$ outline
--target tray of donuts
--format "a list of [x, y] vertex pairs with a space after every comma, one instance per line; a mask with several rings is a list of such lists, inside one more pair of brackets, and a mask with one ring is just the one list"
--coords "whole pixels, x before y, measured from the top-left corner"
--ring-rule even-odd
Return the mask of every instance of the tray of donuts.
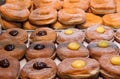
[[[72, 79], [103, 79], [101, 78], [110, 79], [119, 79], [120, 58], [119, 54], [120, 49], [120, 45], [118, 40], [115, 40], [116, 36], [119, 36], [120, 34], [119, 30], [115, 32], [109, 27], [101, 25], [95, 25], [90, 27], [86, 30], [82, 30], [75, 28], [71, 28], [63, 30], [56, 30], [56, 31], [50, 28], [46, 27], [42, 27], [38, 29], [29, 31], [18, 28], [13, 28], [5, 30], [2, 30], [2, 32], [0, 36], [0, 79], [15, 79], [19, 76], [20, 79]], [[91, 30], [95, 30], [96, 31], [91, 31]], [[92, 29], [95, 28], [96, 26], [96, 29]]]

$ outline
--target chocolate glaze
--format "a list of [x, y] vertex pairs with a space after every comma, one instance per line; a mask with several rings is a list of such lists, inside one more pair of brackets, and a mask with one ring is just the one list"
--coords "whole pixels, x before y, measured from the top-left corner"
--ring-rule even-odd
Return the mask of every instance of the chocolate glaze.
[[39, 31], [36, 35], [40, 36], [44, 36], [48, 34], [47, 33], [46, 31]]
[[14, 30], [12, 31], [10, 31], [9, 34], [13, 36], [17, 36], [18, 35], [18, 31]]
[[9, 67], [10, 64], [8, 60], [6, 59], [2, 59], [4, 60], [0, 60], [0, 67], [5, 68]]
[[15, 46], [11, 44], [6, 45], [4, 48], [6, 51], [11, 51], [15, 49]]

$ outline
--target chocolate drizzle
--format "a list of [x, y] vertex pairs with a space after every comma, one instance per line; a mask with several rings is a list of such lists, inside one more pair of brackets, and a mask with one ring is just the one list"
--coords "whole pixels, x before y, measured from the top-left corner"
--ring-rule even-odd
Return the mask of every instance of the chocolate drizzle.
[[9, 67], [10, 64], [9, 63], [8, 59], [3, 59], [5, 60], [0, 60], [0, 67], [5, 68]]
[[33, 68], [39, 70], [45, 68], [50, 68], [52, 67], [48, 67], [46, 63], [42, 62], [37, 62], [33, 64]]
[[0, 0], [0, 6], [6, 3], [6, 0]]
[[15, 49], [15, 46], [13, 44], [9, 44], [7, 45], [3, 48], [7, 51], [11, 51]]
[[18, 35], [18, 31], [14, 30], [12, 31], [10, 31], [9, 34], [13, 36], [17, 36]]
[[47, 33], [46, 31], [39, 31], [36, 35], [40, 36], [44, 36], [48, 34]]
[[46, 48], [45, 47], [45, 46], [41, 44], [36, 44], [38, 45], [35, 45], [34, 49], [39, 50]]

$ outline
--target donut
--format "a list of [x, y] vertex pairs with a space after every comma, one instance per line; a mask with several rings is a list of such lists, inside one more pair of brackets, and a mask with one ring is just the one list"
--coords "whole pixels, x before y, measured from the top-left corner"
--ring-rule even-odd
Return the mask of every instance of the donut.
[[78, 28], [82, 28], [85, 29], [93, 25], [98, 24], [103, 24], [102, 18], [101, 17], [96, 15], [92, 13], [86, 13], [86, 19], [85, 23], [78, 25], [77, 26]]
[[90, 43], [87, 48], [88, 48], [89, 52], [90, 52], [90, 56], [95, 59], [99, 60], [101, 56], [108, 54], [112, 54], [119, 55], [119, 49], [117, 45], [111, 42], [106, 41], [104, 40], [100, 40], [102, 41], [98, 41], [94, 42], [96, 41]]
[[24, 8], [30, 8], [32, 4], [32, 0], [6, 0], [6, 3], [15, 4], [16, 4]]
[[104, 25], [111, 26], [109, 27], [116, 28], [120, 28], [120, 16], [119, 18], [120, 14], [120, 13], [114, 13], [112, 14], [108, 14], [103, 16], [103, 21]]
[[32, 11], [29, 17], [29, 21], [33, 24], [38, 25], [42, 25], [51, 24], [55, 22], [56, 22], [57, 18], [57, 11], [54, 9], [45, 7], [43, 8], [39, 8]]
[[57, 43], [61, 43], [69, 41], [68, 42], [74, 41], [83, 42], [85, 38], [85, 36], [84, 32], [81, 32], [83, 31], [78, 29], [72, 28], [68, 28], [70, 29], [63, 30], [60, 32], [58, 32], [57, 41]]
[[89, 42], [97, 40], [104, 40], [113, 41], [114, 39], [114, 33], [113, 29], [107, 26], [97, 24], [92, 26], [91, 26], [88, 28], [87, 29], [85, 32], [87, 42]]
[[57, 56], [62, 60], [67, 59], [65, 58], [69, 58], [82, 57], [89, 57], [89, 52], [87, 48], [81, 43], [79, 42], [66, 42], [59, 44], [56, 50]]
[[20, 69], [20, 64], [18, 60], [10, 56], [6, 55], [0, 55], [0, 79], [17, 79], [18, 77], [18, 76]]
[[8, 21], [2, 18], [1, 17], [2, 27], [3, 29], [7, 29], [16, 28], [21, 28], [22, 27], [22, 23], [18, 22], [14, 22]]
[[120, 29], [116, 29], [118, 30], [116, 31], [114, 36], [116, 41], [120, 43]]
[[54, 43], [45, 41], [37, 41], [39, 42], [35, 42], [30, 45], [26, 52], [26, 57], [29, 61], [30, 60], [37, 58], [50, 58], [54, 59], [56, 55], [55, 51], [56, 47], [55, 47]]
[[23, 8], [18, 5], [12, 4], [7, 4], [0, 6], [0, 10], [2, 17], [9, 21], [23, 22], [24, 21], [28, 19], [30, 13], [28, 9], [27, 8]]
[[62, 5], [60, 1], [61, 0], [33, 0], [33, 2], [36, 8], [48, 7], [49, 9], [49, 7], [53, 8], [57, 10], [61, 9], [62, 6], [60, 5]]
[[36, 58], [38, 59], [34, 59], [26, 63], [24, 67], [21, 69], [20, 76], [21, 79], [54, 79], [54, 78], [56, 75], [57, 68], [55, 63], [52, 59], [46, 58]]
[[114, 13], [116, 11], [116, 7], [115, 2], [114, 0], [91, 0], [90, 3], [90, 7], [93, 13], [96, 14], [105, 14]]
[[61, 23], [58, 21], [57, 21], [51, 25], [52, 28], [56, 30], [68, 29], [69, 28], [76, 27], [73, 25], [65, 25]]
[[84, 10], [76, 8], [72, 9], [74, 8], [70, 9], [71, 8], [67, 9], [62, 9], [58, 11], [58, 19], [62, 24], [69, 25], [73, 25], [80, 24], [84, 22], [85, 22], [86, 18], [85, 19], [85, 14]]
[[98, 74], [100, 69], [99, 63], [94, 59], [88, 58], [82, 58], [78, 57], [80, 58], [76, 57], [78, 58], [69, 58], [65, 59], [58, 65], [58, 69], [57, 73], [60, 78], [63, 79], [97, 79]]
[[109, 79], [120, 79], [120, 70], [119, 72], [120, 68], [120, 56], [119, 55], [115, 55], [109, 54], [110, 55], [105, 55], [100, 58], [99, 60], [101, 68], [101, 71], [100, 69], [101, 75], [104, 77], [102, 78]]
[[3, 39], [5, 40], [1, 40], [0, 43], [0, 49], [1, 47], [0, 51], [0, 55], [3, 54], [11, 56], [19, 60], [22, 59], [22, 58], [25, 54], [27, 48], [25, 44], [20, 42], [16, 41], [15, 42], [9, 39]]
[[46, 27], [42, 27], [38, 29], [37, 29], [33, 32], [32, 33], [30, 37], [31, 41], [31, 42], [40, 41], [46, 41], [55, 42], [55, 41], [57, 37], [57, 33], [53, 30], [50, 28]]
[[64, 0], [63, 3], [63, 8], [79, 8], [84, 10], [85, 11], [89, 8], [89, 4], [90, 0]]
[[24, 43], [28, 40], [28, 35], [26, 31], [22, 29], [18, 28], [10, 28], [12, 29], [7, 29], [6, 31], [2, 33], [2, 36], [7, 39], [10, 39], [16, 41], [20, 41]]
[[120, 12], [120, 0], [115, 0], [116, 7], [116, 11], [119, 12]]

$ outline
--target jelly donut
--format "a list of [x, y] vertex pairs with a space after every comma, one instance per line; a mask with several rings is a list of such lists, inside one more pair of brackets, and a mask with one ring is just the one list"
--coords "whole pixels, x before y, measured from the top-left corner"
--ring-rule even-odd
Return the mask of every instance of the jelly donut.
[[82, 43], [78, 42], [66, 42], [59, 44], [56, 50], [57, 56], [62, 60], [68, 58], [82, 57], [89, 57], [89, 51], [88, 50]]
[[46, 58], [36, 58], [38, 59], [34, 59], [26, 63], [24, 67], [22, 69], [20, 73], [20, 78], [23, 79], [54, 79], [54, 78], [56, 75], [57, 68], [55, 63], [52, 59]]
[[6, 5], [2, 5], [0, 8], [0, 10], [2, 17], [6, 19], [7, 20], [11, 21], [22, 22], [28, 19], [30, 13], [28, 9], [27, 8], [23, 8], [18, 5], [12, 4], [4, 4]]
[[20, 64], [18, 60], [10, 56], [6, 55], [0, 55], [0, 79], [17, 79], [18, 77], [18, 76], [20, 69]]
[[53, 44], [55, 43], [44, 41], [37, 41], [39, 42], [35, 42], [30, 45], [26, 52], [26, 57], [29, 61], [30, 60], [37, 58], [50, 58], [54, 59], [56, 55], [55, 51], [56, 49], [55, 45]]
[[10, 28], [12, 29], [8, 29], [4, 32], [2, 34], [3, 37], [9, 39], [16, 41], [20, 41], [24, 43], [28, 40], [28, 35], [26, 31], [22, 29], [18, 28]]
[[99, 60], [100, 57], [107, 54], [112, 54], [119, 55], [119, 51], [120, 53], [118, 46], [115, 44], [114, 43], [103, 40], [95, 42], [91, 42], [88, 46], [88, 49], [90, 53], [90, 56], [95, 59]]
[[68, 8], [70, 9], [68, 9], [64, 8], [66, 9], [62, 9], [58, 11], [58, 19], [62, 24], [69, 25], [73, 25], [80, 24], [84, 23], [86, 19], [84, 10], [76, 8], [72, 9]]
[[87, 58], [68, 58], [64, 60], [58, 65], [58, 71], [57, 72], [58, 76], [62, 78], [63, 79], [96, 79], [98, 75], [100, 67], [99, 68], [99, 64], [95, 59]]
[[20, 42], [13, 42], [12, 40], [4, 39], [6, 40], [1, 40], [0, 43], [0, 49], [1, 47], [0, 51], [0, 55], [3, 54], [11, 56], [19, 60], [22, 59], [23, 56], [25, 55], [26, 51], [27, 48], [25, 44]]
[[37, 29], [33, 32], [32, 33], [30, 37], [31, 41], [31, 42], [38, 41], [46, 41], [55, 42], [55, 41], [57, 37], [57, 33], [55, 31], [50, 28], [46, 27], [42, 27], [38, 29]]
[[89, 42], [97, 40], [104, 40], [113, 41], [114, 37], [114, 33], [113, 29], [107, 26], [102, 25], [98, 24], [94, 25], [93, 25], [88, 28], [87, 29], [85, 33], [87, 41]]
[[29, 17], [29, 21], [33, 24], [38, 25], [42, 25], [51, 24], [55, 22], [56, 22], [57, 18], [57, 11], [55, 9], [51, 8], [43, 7], [45, 8], [39, 8], [32, 11]]
[[81, 30], [73, 28], [68, 28], [70, 29], [62, 30], [62, 31], [58, 33], [57, 42], [58, 43], [62, 43], [68, 41], [76, 41], [83, 42], [84, 38], [85, 40], [85, 36], [84, 32], [81, 31]]

